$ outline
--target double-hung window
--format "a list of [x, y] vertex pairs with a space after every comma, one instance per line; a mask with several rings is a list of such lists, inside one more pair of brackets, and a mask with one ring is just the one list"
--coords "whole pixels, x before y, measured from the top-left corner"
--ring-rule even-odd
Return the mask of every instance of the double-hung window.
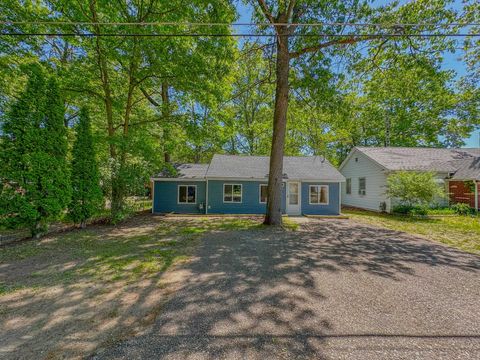
[[362, 177], [358, 179], [359, 181], [358, 194], [361, 195], [366, 195], [366, 178], [364, 177]]
[[242, 201], [242, 185], [240, 184], [224, 184], [223, 187], [223, 201], [226, 203], [241, 203]]
[[268, 186], [267, 184], [260, 184], [259, 187], [259, 202], [262, 203], [262, 204], [267, 202], [267, 198]]
[[309, 204], [316, 205], [328, 205], [329, 201], [329, 186], [327, 185], [310, 185], [309, 188]]
[[351, 184], [352, 186], [351, 178], [347, 178], [346, 181], [346, 194], [351, 194], [351, 187], [352, 189]]
[[196, 185], [179, 185], [178, 188], [178, 203], [181, 204], [195, 204], [196, 202], [196, 192], [197, 188]]

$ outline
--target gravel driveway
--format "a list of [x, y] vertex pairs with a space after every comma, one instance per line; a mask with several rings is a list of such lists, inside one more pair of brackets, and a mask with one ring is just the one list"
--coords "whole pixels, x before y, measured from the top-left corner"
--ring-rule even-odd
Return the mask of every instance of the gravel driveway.
[[189, 274], [183, 287], [170, 298], [152, 329], [142, 335], [101, 351], [94, 357], [100, 359], [147, 359], [156, 358], [179, 359], [271, 359], [282, 358], [349, 359], [480, 359], [480, 257], [457, 251], [438, 244], [396, 232], [358, 224], [350, 220], [312, 220], [303, 222], [298, 231], [294, 232], [267, 229], [209, 234], [204, 240], [194, 260], [178, 270]]

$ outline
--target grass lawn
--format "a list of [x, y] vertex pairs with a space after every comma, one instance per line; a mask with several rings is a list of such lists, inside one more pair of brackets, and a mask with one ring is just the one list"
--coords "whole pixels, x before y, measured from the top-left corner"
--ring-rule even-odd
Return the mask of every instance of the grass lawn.
[[422, 218], [385, 214], [359, 210], [345, 209], [343, 213], [349, 216], [354, 220], [394, 230], [422, 236], [431, 240], [438, 241], [453, 247], [472, 253], [480, 254], [480, 217], [462, 216], [450, 216], [440, 217]]
[[262, 226], [260, 218], [172, 218], [149, 215], [138, 215], [118, 226], [96, 225], [85, 229], [47, 236], [39, 241], [31, 240], [0, 248], [0, 358], [82, 358], [99, 347], [140, 332], [155, 319], [167, 295], [183, 284], [182, 279], [189, 276], [180, 270], [171, 272], [167, 271], [172, 265], [188, 260], [203, 235], [208, 242], [208, 232], [249, 229]]

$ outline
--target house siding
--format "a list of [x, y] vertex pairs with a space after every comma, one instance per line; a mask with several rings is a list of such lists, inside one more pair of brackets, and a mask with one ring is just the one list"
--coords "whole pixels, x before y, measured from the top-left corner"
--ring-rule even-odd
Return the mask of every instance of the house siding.
[[[266, 182], [256, 181], [209, 180], [207, 181], [154, 181], [153, 186], [153, 213], [160, 213], [201, 214], [205, 213], [206, 197], [207, 192], [206, 187], [208, 182], [208, 214], [264, 214], [266, 211], [266, 204], [261, 204], [259, 201], [260, 184], [267, 184]], [[301, 213], [308, 215], [340, 215], [339, 194], [341, 183], [312, 182], [301, 182]], [[309, 185], [329, 185], [329, 205], [309, 205]], [[242, 184], [242, 203], [223, 203], [223, 184]], [[197, 185], [197, 199], [196, 204], [178, 204], [178, 185]], [[286, 186], [282, 186], [281, 212], [285, 214], [286, 204]], [[203, 209], [198, 208], [202, 202], [204, 205]]]
[[[259, 203], [259, 198], [260, 184], [267, 184], [267, 182], [253, 181], [216, 180], [208, 180], [208, 193], [209, 197], [208, 204], [208, 214], [266, 214], [266, 204]], [[223, 203], [223, 184], [242, 184], [242, 203]], [[285, 189], [283, 186], [282, 191], [282, 214], [285, 210]]]
[[[451, 204], [462, 203], [468, 204], [471, 208], [475, 208], [476, 204], [475, 197], [475, 190], [471, 191], [471, 190], [464, 181], [460, 181], [450, 180], [449, 183], [449, 198]], [[480, 183], [477, 183], [473, 186], [477, 186], [478, 200], [477, 200], [480, 204]]]
[[[154, 188], [153, 199], [153, 213], [168, 213], [170, 212], [188, 214], [201, 214], [205, 212], [206, 190], [206, 185], [205, 181], [154, 181], [153, 188]], [[197, 185], [196, 204], [178, 204], [178, 185]], [[199, 208], [201, 203], [204, 205], [202, 210]]]
[[[345, 178], [351, 178], [351, 194], [346, 194], [346, 182], [342, 184], [342, 204], [344, 205], [362, 208], [376, 211], [380, 211], [380, 203], [386, 202], [388, 213], [391, 209], [391, 204], [385, 193], [387, 186], [387, 173], [382, 167], [355, 149], [354, 152], [347, 162], [340, 171]], [[359, 179], [363, 177], [366, 179], [366, 195], [358, 195]], [[354, 161], [358, 157], [358, 162]]]
[[[301, 202], [302, 214], [309, 215], [339, 215], [341, 211], [340, 206], [339, 199], [340, 183], [311, 182], [302, 182], [301, 187]], [[309, 185], [329, 185], [329, 205], [321, 205], [309, 204]]]

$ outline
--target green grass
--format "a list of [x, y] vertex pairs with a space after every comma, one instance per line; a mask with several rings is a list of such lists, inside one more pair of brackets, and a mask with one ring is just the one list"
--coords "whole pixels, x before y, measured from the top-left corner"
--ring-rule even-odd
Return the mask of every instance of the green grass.
[[432, 218], [424, 218], [385, 214], [371, 212], [358, 210], [345, 210], [342, 212], [355, 220], [370, 224], [425, 237], [431, 240], [437, 241], [462, 250], [473, 253], [480, 254], [480, 218], [476, 216], [436, 216]]
[[26, 287], [47, 286], [59, 284], [72, 284], [80, 281], [107, 282], [123, 281], [132, 282], [140, 278], [154, 276], [166, 270], [174, 264], [188, 259], [200, 236], [211, 231], [244, 230], [261, 226], [258, 221], [250, 219], [229, 218], [223, 219], [200, 218], [192, 220], [175, 219], [157, 221], [149, 224], [148, 230], [142, 230], [145, 223], [135, 224], [135, 218], [131, 224], [119, 229], [112, 226], [97, 226], [48, 237], [40, 241], [33, 240], [5, 247], [0, 249], [0, 263], [8, 263], [13, 266], [17, 262], [40, 265], [41, 270], [33, 270], [27, 274], [19, 274], [19, 279], [12, 284], [0, 283], [0, 295]]
[[283, 217], [282, 221], [283, 223], [283, 227], [288, 230], [295, 231], [298, 229], [299, 225], [298, 223], [292, 220], [287, 217]]
[[456, 213], [454, 209], [450, 208], [435, 208], [431, 209], [428, 209], [427, 214], [430, 215], [456, 215]]

